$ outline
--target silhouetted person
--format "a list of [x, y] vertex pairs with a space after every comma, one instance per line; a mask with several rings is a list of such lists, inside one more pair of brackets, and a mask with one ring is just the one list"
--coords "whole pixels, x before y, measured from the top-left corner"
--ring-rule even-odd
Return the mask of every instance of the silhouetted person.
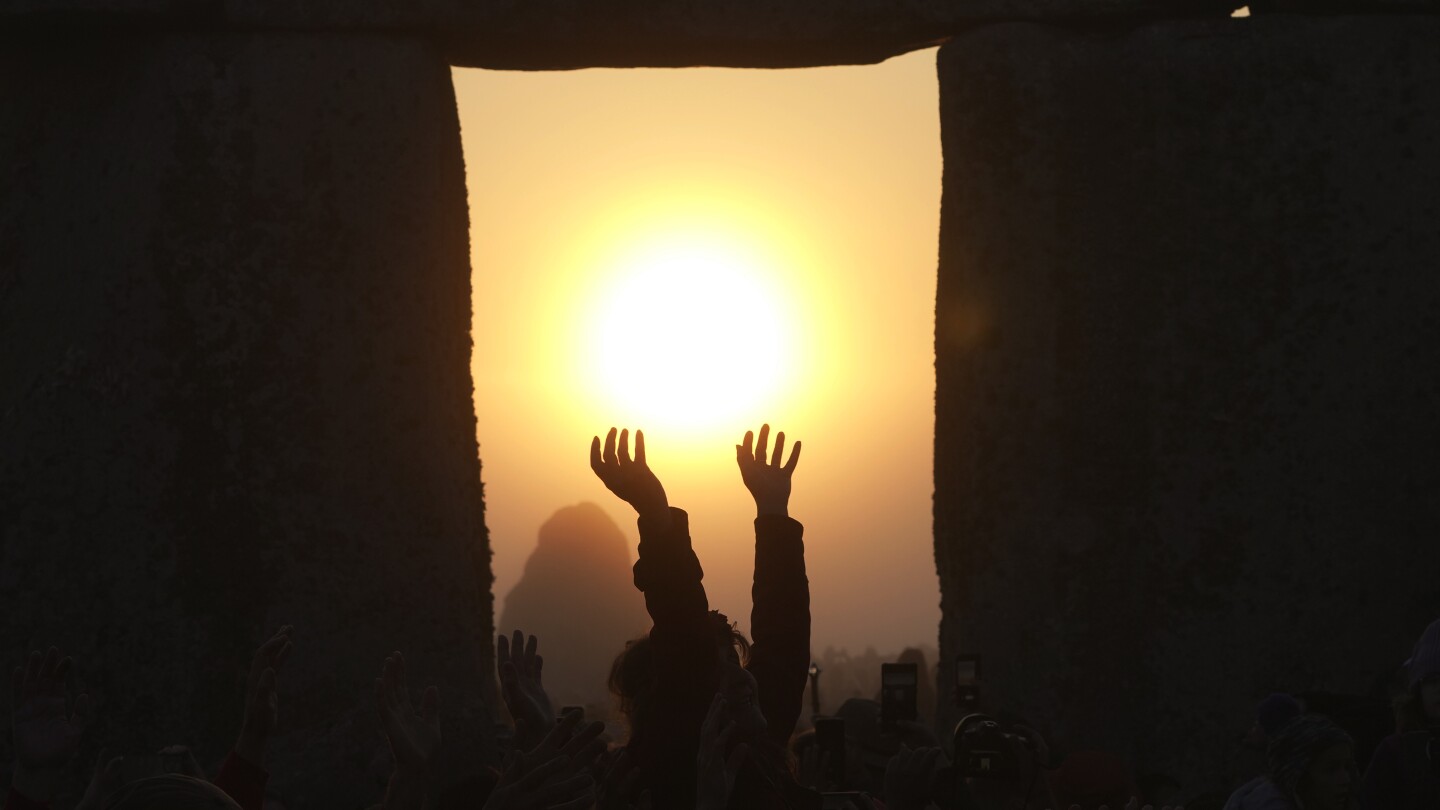
[[1396, 733], [1382, 741], [1375, 751], [1364, 778], [1363, 791], [1366, 810], [1432, 810], [1440, 806], [1440, 619], [1426, 629], [1417, 643], [1406, 666], [1407, 688], [1396, 706]]
[[[801, 806], [819, 798], [796, 784], [785, 763], [785, 747], [800, 715], [809, 662], [809, 591], [805, 571], [801, 525], [787, 515], [791, 481], [802, 447], [796, 442], [788, 462], [783, 463], [784, 433], [778, 435], [773, 454], [767, 454], [768, 424], [755, 436], [749, 432], [735, 450], [742, 477], [756, 504], [756, 555], [751, 626], [755, 641], [747, 647], [722, 616], [711, 613], [702, 582], [703, 572], [690, 540], [687, 513], [670, 506], [663, 487], [646, 463], [643, 433], [637, 432], [634, 459], [629, 454], [628, 431], [607, 433], [603, 453], [598, 435], [591, 444], [591, 467], [606, 487], [637, 510], [641, 541], [633, 581], [644, 596], [653, 625], [648, 635], [631, 643], [616, 660], [611, 679], [630, 725], [629, 748], [653, 792], [656, 807], [695, 807], [697, 775], [713, 775], [696, 767], [702, 732], [724, 726], [724, 751], [716, 766], [724, 776], [726, 764], [736, 764], [728, 779], [707, 780], [706, 785], [733, 789], [737, 807]], [[717, 762], [716, 740], [711, 739], [704, 750], [708, 762]], [[738, 764], [729, 761], [736, 749], [743, 753]], [[715, 801], [715, 795], [701, 794], [702, 803]]]
[[1331, 720], [1321, 715], [1307, 714], [1290, 721], [1276, 734], [1267, 750], [1267, 771], [1265, 778], [1250, 783], [1233, 793], [1225, 810], [1353, 810], [1359, 806], [1359, 785], [1354, 758], [1354, 743], [1349, 734]]

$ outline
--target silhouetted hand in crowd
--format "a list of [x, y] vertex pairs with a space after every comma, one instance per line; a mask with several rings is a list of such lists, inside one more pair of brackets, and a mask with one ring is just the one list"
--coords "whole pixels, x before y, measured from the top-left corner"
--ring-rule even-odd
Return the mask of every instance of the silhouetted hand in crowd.
[[507, 762], [499, 782], [484, 806], [484, 810], [530, 810], [535, 807], [550, 810], [586, 810], [595, 804], [594, 780], [588, 771], [604, 750], [604, 742], [598, 738], [604, 726], [596, 721], [575, 734], [580, 721], [579, 714], [569, 714], [558, 721], [537, 747], [526, 753], [512, 755]]
[[74, 757], [84, 730], [92, 715], [89, 696], [81, 693], [67, 710], [66, 679], [73, 662], [53, 646], [46, 652], [33, 651], [25, 666], [14, 669], [12, 681], [14, 711], [12, 725], [16, 762], [11, 786], [19, 793], [35, 802], [49, 802], [60, 770]]
[[730, 721], [724, 696], [717, 692], [702, 726], [697, 757], [697, 810], [724, 810], [728, 805], [731, 792], [748, 752], [748, 745], [740, 743], [727, 753], [727, 748], [738, 727]]
[[502, 634], [497, 638], [497, 662], [501, 684], [502, 697], [515, 723], [517, 746], [522, 750], [529, 750], [539, 743], [555, 722], [555, 713], [551, 701], [542, 684], [543, 657], [537, 653], [538, 639], [533, 635], [527, 637], [517, 629], [513, 634], [513, 642]]
[[884, 799], [889, 810], [923, 810], [930, 802], [934, 794], [933, 786], [936, 768], [947, 764], [943, 752], [937, 747], [923, 747], [912, 750], [903, 746], [901, 751], [891, 758], [886, 768], [884, 778]]
[[397, 650], [385, 659], [381, 676], [375, 680], [374, 693], [377, 708], [396, 767], [387, 790], [384, 806], [388, 810], [403, 808], [419, 808], [423, 806], [428, 763], [442, 741], [438, 707], [438, 690], [433, 685], [424, 691], [418, 712], [412, 703], [406, 680], [406, 670], [403, 655]]
[[641, 771], [627, 749], [621, 749], [608, 765], [600, 782], [597, 786], [595, 798], [597, 810], [631, 810], [637, 806], [643, 807], [649, 804], [648, 792], [640, 794], [638, 806], [631, 802], [628, 798], [634, 795], [640, 783]]
[[246, 683], [244, 717], [240, 734], [234, 747], [234, 752], [255, 765], [263, 765], [268, 742], [278, 723], [278, 704], [276, 692], [276, 675], [293, 648], [291, 638], [293, 627], [287, 624], [257, 649], [252, 659]]
[[93, 774], [85, 792], [74, 810], [102, 810], [108, 797], [124, 785], [123, 768], [124, 757], [109, 757], [109, 751], [103, 748], [97, 758]]
[[737, 459], [743, 482], [754, 498], [758, 516], [771, 515], [788, 516], [788, 501], [791, 493], [792, 477], [800, 456], [802, 445], [800, 441], [795, 441], [789, 460], [782, 465], [785, 436], [784, 432], [778, 433], [773, 451], [768, 462], [766, 458], [770, 426], [766, 424], [759, 430], [758, 443], [753, 432], [747, 431], [742, 444], [736, 446]]
[[618, 453], [616, 440], [617, 432], [613, 426], [607, 434], [602, 454], [600, 438], [596, 436], [592, 441], [590, 456], [591, 468], [610, 491], [634, 507], [639, 515], [663, 519], [668, 515], [668, 502], [663, 486], [647, 464], [643, 431], [636, 431], [635, 458], [630, 457], [628, 428], [619, 432]]

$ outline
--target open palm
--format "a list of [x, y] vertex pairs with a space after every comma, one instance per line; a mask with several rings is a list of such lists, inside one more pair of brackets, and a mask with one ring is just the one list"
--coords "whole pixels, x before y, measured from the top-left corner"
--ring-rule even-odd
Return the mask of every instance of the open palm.
[[63, 766], [73, 757], [90, 716], [90, 700], [84, 693], [76, 699], [72, 711], [66, 711], [65, 679], [71, 664], [71, 658], [62, 658], [58, 649], [52, 646], [43, 656], [38, 650], [32, 653], [25, 667], [14, 669], [12, 684], [15, 710], [13, 722], [13, 733], [17, 759], [21, 765], [37, 770]]

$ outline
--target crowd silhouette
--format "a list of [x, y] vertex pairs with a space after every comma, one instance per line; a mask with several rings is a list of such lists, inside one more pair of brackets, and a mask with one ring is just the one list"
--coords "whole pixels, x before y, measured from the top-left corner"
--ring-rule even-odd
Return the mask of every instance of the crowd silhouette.
[[[1259, 703], [1246, 745], [1265, 754], [1265, 770], [1241, 786], [1187, 786], [1165, 774], [1133, 774], [1125, 760], [1111, 752], [1083, 750], [1083, 741], [1049, 741], [1035, 723], [1002, 710], [969, 713], [944, 739], [917, 715], [918, 687], [929, 673], [912, 658], [896, 667], [899, 687], [884, 679], [878, 700], [851, 698], [831, 717], [802, 718], [811, 662], [809, 595], [802, 525], [788, 514], [792, 482], [802, 451], [765, 426], [734, 448], [742, 482], [755, 500], [755, 557], [750, 639], [708, 602], [685, 511], [670, 505], [663, 484], [647, 463], [644, 434], [613, 429], [590, 445], [590, 466], [602, 483], [636, 511], [641, 540], [632, 583], [643, 596], [652, 629], [617, 650], [608, 680], [625, 727], [617, 734], [576, 707], [555, 707], [546, 690], [540, 640], [517, 629], [496, 638], [500, 693], [513, 724], [503, 761], [486, 765], [458, 791], [436, 792], [431, 767], [442, 742], [443, 707], [434, 686], [413, 694], [402, 651], [385, 657], [374, 683], [374, 700], [393, 763], [389, 782], [376, 807], [391, 810], [467, 807], [488, 810], [825, 809], [940, 810], [1167, 810], [1437, 810], [1440, 806], [1440, 620], [1425, 629], [1392, 683], [1393, 728], [1376, 736], [1353, 705], [1322, 695], [1273, 694]], [[100, 752], [78, 810], [275, 810], [266, 797], [268, 744], [281, 720], [280, 673], [295, 644], [296, 629], [285, 625], [255, 651], [246, 680], [244, 709], [233, 749], [209, 778], [183, 747], [160, 751], [160, 772], [129, 779], [122, 758]], [[13, 763], [6, 810], [50, 808], [94, 711], [87, 696], [66, 694], [72, 660], [53, 647], [32, 653], [13, 673]]]

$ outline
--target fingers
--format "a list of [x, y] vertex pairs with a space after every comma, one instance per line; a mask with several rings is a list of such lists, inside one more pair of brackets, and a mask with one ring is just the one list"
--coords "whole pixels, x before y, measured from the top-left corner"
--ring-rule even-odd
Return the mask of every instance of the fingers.
[[404, 657], [397, 650], [394, 654], [395, 664], [395, 691], [398, 704], [408, 712], [413, 713], [406, 681], [406, 671]]
[[785, 440], [785, 434], [783, 431], [778, 433], [770, 464], [775, 467], [779, 467], [783, 456], [783, 448]]
[[93, 717], [94, 712], [92, 702], [88, 694], [83, 693], [76, 698], [73, 707], [72, 721], [76, 724], [83, 730], [89, 723]]
[[526, 659], [526, 642], [524, 634], [519, 630], [514, 630], [511, 642], [511, 649], [512, 655], [511, 660], [515, 667], [517, 675], [524, 676], [528, 670], [528, 663]]
[[255, 694], [259, 705], [266, 706], [273, 704], [276, 681], [276, 674], [274, 670], [268, 668], [262, 672], [259, 680]]
[[33, 695], [38, 687], [43, 659], [43, 654], [37, 650], [32, 652], [28, 660], [22, 683], [22, 697], [27, 698]]
[[[788, 473], [793, 473], [798, 463], [801, 454], [802, 442], [798, 440], [794, 442], [790, 459], [782, 468]], [[783, 433], [780, 435], [783, 437]]]
[[388, 691], [385, 685], [383, 677], [377, 677], [374, 682], [373, 693], [378, 713], [389, 734], [395, 721], [393, 710], [388, 699]]
[[621, 429], [619, 443], [619, 462], [622, 467], [628, 466], [632, 463], [630, 455], [629, 444], [629, 433], [628, 429]]
[[757, 440], [755, 454], [755, 458], [763, 464], [767, 452], [769, 429], [769, 424], [762, 424]]
[[610, 465], [618, 465], [618, 460], [616, 454], [616, 445], [617, 429], [612, 427], [608, 433], [605, 442], [603, 457], [605, 464]]
[[722, 694], [717, 692], [713, 698], [705, 719], [702, 725], [701, 734], [702, 742], [714, 739], [718, 733], [718, 727], [725, 700]]
[[554, 726], [535, 750], [535, 752], [555, 752], [560, 750], [566, 741], [570, 739], [574, 729], [580, 721], [580, 713], [569, 713], [562, 717]]
[[745, 742], [736, 745], [727, 758], [725, 764], [726, 770], [728, 774], [737, 774], [745, 759], [748, 754], [748, 746]]
[[569, 769], [573, 771], [583, 768], [588, 768], [606, 750], [605, 741], [599, 738], [604, 729], [604, 724], [597, 721], [591, 723], [571, 740], [563, 749], [562, 753], [569, 755]]
[[506, 664], [510, 662], [511, 656], [509, 640], [507, 635], [501, 633], [497, 639], [496, 658], [497, 664], [497, 668], [503, 670]]
[[636, 434], [635, 457], [634, 462], [642, 467], [647, 466], [645, 444], [643, 431], [637, 429]]
[[751, 461], [755, 458], [753, 449], [754, 435], [752, 431], [747, 431], [745, 435], [742, 447], [743, 449], [743, 458]]
[[535, 635], [530, 635], [526, 641], [524, 657], [526, 664], [525, 670], [532, 675], [533, 666], [534, 662], [537, 657], [538, 639]]
[[590, 465], [593, 472], [598, 476], [602, 473], [602, 462], [600, 438], [596, 435], [592, 440], [590, 451]]

